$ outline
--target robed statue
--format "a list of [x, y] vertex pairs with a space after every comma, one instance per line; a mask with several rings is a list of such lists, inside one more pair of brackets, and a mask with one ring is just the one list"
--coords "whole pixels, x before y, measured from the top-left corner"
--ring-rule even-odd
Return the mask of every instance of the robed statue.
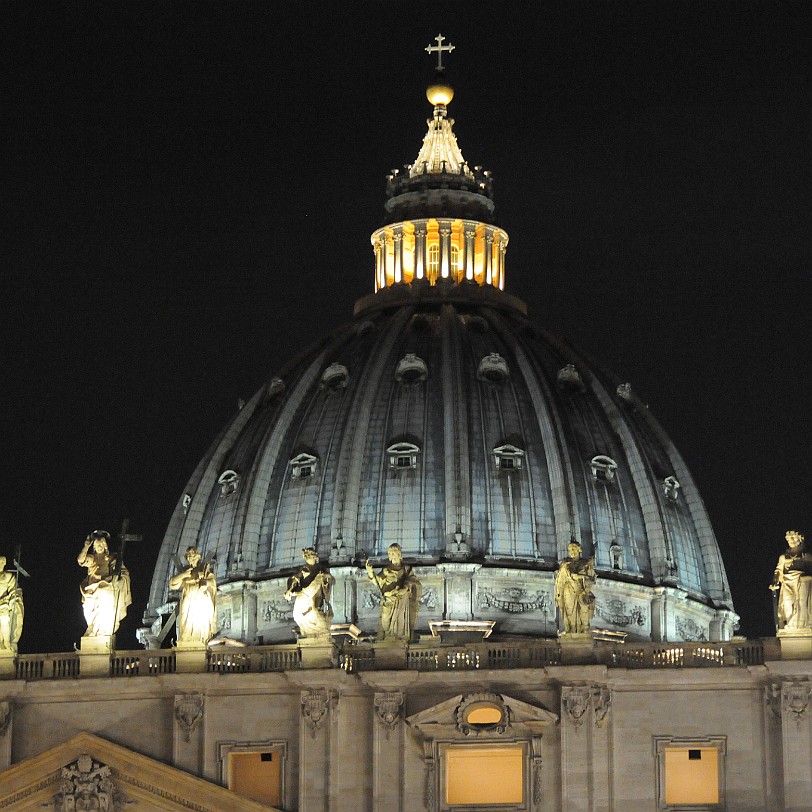
[[417, 621], [418, 605], [423, 588], [413, 572], [413, 568], [403, 562], [402, 550], [399, 544], [393, 543], [387, 548], [389, 563], [376, 574], [368, 559], [365, 566], [369, 578], [377, 584], [381, 594], [381, 605], [380, 626], [378, 636], [378, 641], [410, 641]]
[[11, 651], [16, 653], [19, 640], [22, 632], [24, 611], [22, 590], [18, 585], [17, 574], [5, 570], [7, 560], [5, 556], [0, 556], [0, 652]]
[[215, 576], [209, 563], [203, 561], [197, 547], [187, 547], [185, 556], [188, 567], [169, 579], [169, 589], [181, 591], [177, 615], [177, 643], [182, 644], [198, 644], [205, 646], [216, 632], [216, 593], [217, 589]]
[[109, 552], [109, 533], [97, 530], [92, 532], [86, 539], [82, 548], [77, 557], [78, 564], [88, 569], [87, 575], [80, 585], [84, 614], [88, 625], [83, 637], [110, 637], [115, 633], [131, 602], [130, 575], [118, 557]]
[[568, 546], [568, 556], [561, 561], [555, 580], [555, 602], [560, 612], [563, 622], [565, 634], [588, 634], [595, 609], [595, 598], [592, 591], [596, 578], [592, 559], [583, 558], [581, 545], [573, 539]]
[[780, 556], [775, 569], [771, 589], [778, 592], [777, 623], [779, 630], [799, 630], [812, 628], [812, 555], [807, 551], [803, 535], [791, 529], [785, 536], [788, 546], [784, 553]]
[[289, 601], [293, 601], [293, 617], [299, 628], [300, 634], [304, 637], [312, 637], [329, 635], [333, 616], [333, 611], [330, 603], [332, 588], [335, 582], [328, 569], [320, 564], [317, 550], [309, 546], [301, 551], [306, 563], [289, 578], [284, 596]]

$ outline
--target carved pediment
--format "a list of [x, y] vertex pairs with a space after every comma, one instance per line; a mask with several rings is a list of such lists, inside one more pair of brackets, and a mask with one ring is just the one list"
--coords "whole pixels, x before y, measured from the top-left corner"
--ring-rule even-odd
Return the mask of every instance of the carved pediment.
[[134, 812], [153, 812], [157, 810], [210, 812], [268, 812], [270, 807], [238, 796], [224, 788], [83, 731], [64, 743], [0, 772], [0, 809], [16, 812], [47, 809], [55, 810], [92, 809]]
[[[545, 727], [558, 723], [559, 716], [543, 707], [532, 705], [504, 694], [488, 692], [471, 692], [460, 694], [408, 717], [406, 722], [427, 739], [466, 739], [472, 735], [497, 738], [506, 735], [512, 738], [541, 735]], [[465, 708], [491, 705], [494, 710], [502, 713], [502, 720], [491, 725], [474, 726], [466, 723]]]

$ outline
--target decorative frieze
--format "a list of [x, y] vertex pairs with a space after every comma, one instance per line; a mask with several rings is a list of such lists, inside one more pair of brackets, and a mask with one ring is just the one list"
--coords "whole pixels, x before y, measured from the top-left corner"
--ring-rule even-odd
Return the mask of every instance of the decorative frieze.
[[647, 618], [645, 610], [638, 606], [630, 606], [620, 598], [611, 598], [604, 601], [597, 601], [595, 615], [615, 626], [624, 627], [635, 625], [642, 627], [646, 624]]
[[286, 602], [279, 602], [265, 601], [262, 606], [262, 616], [264, 621], [269, 622], [275, 621], [292, 622], [292, 606]]
[[547, 614], [550, 609], [550, 599], [548, 593], [543, 591], [530, 592], [526, 589], [519, 587], [510, 587], [497, 591], [482, 589], [477, 593], [477, 603], [481, 609], [492, 608], [513, 614], [518, 614], [537, 611]]
[[677, 633], [683, 641], [707, 642], [707, 635], [705, 629], [692, 619], [680, 616], [676, 616], [675, 621], [675, 628]]

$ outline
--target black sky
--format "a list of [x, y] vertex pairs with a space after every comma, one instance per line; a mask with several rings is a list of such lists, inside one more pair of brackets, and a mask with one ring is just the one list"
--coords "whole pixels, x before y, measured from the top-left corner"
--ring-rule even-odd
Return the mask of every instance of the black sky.
[[423, 93], [433, 71], [424, 48], [440, 30], [455, 44], [449, 76], [458, 92], [450, 109], [464, 157], [494, 171], [499, 221], [511, 237], [507, 258], [507, 289], [526, 300], [535, 319], [627, 378], [671, 435], [700, 485], [725, 558], [743, 633], [752, 637], [773, 631], [767, 584], [788, 527], [812, 533], [810, 396], [812, 277], [811, 9], [808, 3], [192, 3], [9, 5], [0, 7], [3, 139], [1, 274], [3, 353], [0, 411], [5, 482], [0, 513], [0, 553], [21, 541], [27, 570], [25, 651], [68, 651], [83, 631], [75, 556], [89, 529], [117, 529], [125, 515], [146, 539], [128, 550], [136, 600], [118, 646], [132, 648], [155, 556], [175, 502], [206, 447], [233, 412], [297, 350], [351, 317], [353, 300], [373, 290], [369, 234], [381, 223], [386, 171], [416, 158], [430, 110]]

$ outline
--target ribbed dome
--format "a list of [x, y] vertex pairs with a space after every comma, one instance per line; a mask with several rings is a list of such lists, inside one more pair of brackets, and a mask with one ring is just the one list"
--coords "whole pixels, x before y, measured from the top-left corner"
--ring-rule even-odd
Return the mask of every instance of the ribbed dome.
[[[283, 599], [285, 576], [301, 563], [301, 548], [315, 546], [337, 580], [333, 598], [336, 623], [356, 623], [368, 632], [376, 631], [379, 599], [361, 567], [367, 557], [382, 559], [389, 544], [398, 542], [424, 585], [417, 630], [425, 632], [429, 619], [496, 620], [496, 633], [557, 634], [552, 577], [573, 536], [594, 559], [598, 577], [595, 627], [624, 632], [634, 639], [726, 639], [736, 620], [721, 557], [706, 511], [685, 463], [652, 415], [624, 382], [529, 322], [521, 303], [490, 281], [491, 258], [474, 253], [475, 225], [466, 220], [456, 232], [439, 219], [436, 275], [430, 274], [432, 228], [416, 227], [412, 261], [403, 258], [404, 223], [393, 227], [392, 274], [383, 235], [376, 251], [376, 293], [358, 302], [354, 319], [275, 374], [231, 421], [206, 454], [181, 495], [159, 554], [145, 620], [157, 629], [169, 598], [166, 585], [186, 547], [194, 545], [213, 558], [219, 586], [218, 615], [221, 634], [251, 642], [291, 641], [290, 607]], [[492, 261], [503, 280], [504, 248]], [[146, 628], [141, 639], [154, 642]]]

